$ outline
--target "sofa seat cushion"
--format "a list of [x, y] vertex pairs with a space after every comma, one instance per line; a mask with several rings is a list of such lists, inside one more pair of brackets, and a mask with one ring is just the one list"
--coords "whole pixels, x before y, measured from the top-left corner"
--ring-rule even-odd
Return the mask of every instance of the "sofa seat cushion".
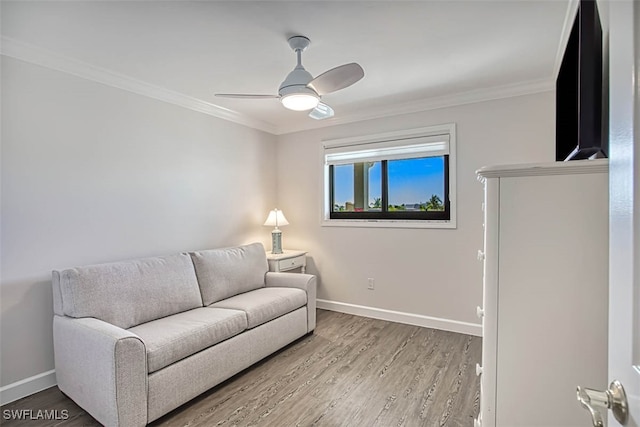
[[271, 287], [269, 288], [262, 288], [234, 296], [210, 305], [208, 308], [224, 308], [228, 309], [241, 310], [246, 313], [248, 329], [253, 328], [304, 306], [307, 302], [307, 296], [306, 292], [300, 289], [293, 288]]
[[129, 331], [140, 337], [146, 346], [147, 356], [147, 368], [149, 373], [154, 372], [200, 351], [234, 336], [247, 329], [246, 315], [243, 311], [219, 308], [198, 308], [159, 319], [133, 327]]

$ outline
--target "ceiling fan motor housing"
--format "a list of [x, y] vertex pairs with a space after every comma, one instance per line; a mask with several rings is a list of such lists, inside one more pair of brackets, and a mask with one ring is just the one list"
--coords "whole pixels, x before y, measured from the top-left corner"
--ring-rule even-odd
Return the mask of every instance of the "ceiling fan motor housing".
[[289, 73], [285, 79], [281, 84], [278, 92], [281, 97], [292, 93], [306, 93], [318, 97], [318, 94], [312, 89], [306, 86], [313, 79], [312, 75], [301, 66], [299, 66]]
[[281, 97], [295, 93], [296, 94], [307, 94], [319, 98], [319, 95], [312, 89], [306, 86], [313, 80], [313, 76], [302, 66], [301, 59], [301, 53], [309, 46], [310, 41], [307, 37], [301, 36], [294, 36], [289, 38], [288, 42], [292, 50], [296, 52], [298, 61], [297, 66], [287, 76], [280, 86], [278, 92]]
[[286, 108], [297, 111], [303, 111], [315, 108], [318, 105], [320, 98], [316, 91], [306, 86], [314, 78], [299, 64], [287, 77], [280, 87], [278, 92], [282, 103]]

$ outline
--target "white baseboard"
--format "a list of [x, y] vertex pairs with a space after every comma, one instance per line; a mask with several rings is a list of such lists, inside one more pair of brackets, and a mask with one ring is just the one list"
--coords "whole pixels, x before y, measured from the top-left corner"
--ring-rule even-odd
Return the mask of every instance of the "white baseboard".
[[480, 324], [476, 324], [409, 313], [377, 308], [321, 299], [317, 299], [317, 308], [349, 314], [389, 321], [424, 327], [477, 336], [482, 336], [482, 328]]
[[38, 392], [56, 385], [57, 383], [55, 374], [55, 370], [51, 370], [10, 384], [9, 384], [0, 388], [0, 406], [14, 401]]

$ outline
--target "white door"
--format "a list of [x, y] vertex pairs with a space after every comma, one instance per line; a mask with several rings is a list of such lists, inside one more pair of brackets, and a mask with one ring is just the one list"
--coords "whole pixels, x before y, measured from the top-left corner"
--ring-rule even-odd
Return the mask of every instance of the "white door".
[[582, 390], [577, 396], [591, 413], [594, 425], [600, 425], [604, 419], [608, 419], [608, 426], [640, 427], [640, 96], [640, 3], [633, 0], [607, 1], [609, 9], [609, 115], [610, 119], [609, 138], [610, 147], [609, 196], [610, 235], [609, 242], [609, 322], [608, 379], [612, 386], [602, 384], [602, 390]]
[[[609, 381], [619, 380], [625, 389], [629, 408], [629, 415], [624, 427], [640, 427], [640, 110], [638, 91], [640, 83], [640, 3], [629, 0], [608, 2], [610, 10], [609, 46], [610, 66], [610, 231], [609, 356]], [[623, 425], [613, 417], [612, 411], [608, 411], [608, 427]]]

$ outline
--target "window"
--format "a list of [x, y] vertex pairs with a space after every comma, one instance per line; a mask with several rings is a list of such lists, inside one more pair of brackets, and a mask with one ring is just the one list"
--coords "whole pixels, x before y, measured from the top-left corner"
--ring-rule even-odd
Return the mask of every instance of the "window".
[[325, 181], [324, 225], [431, 227], [455, 228], [455, 126], [451, 124], [359, 138], [325, 141], [324, 146]]

